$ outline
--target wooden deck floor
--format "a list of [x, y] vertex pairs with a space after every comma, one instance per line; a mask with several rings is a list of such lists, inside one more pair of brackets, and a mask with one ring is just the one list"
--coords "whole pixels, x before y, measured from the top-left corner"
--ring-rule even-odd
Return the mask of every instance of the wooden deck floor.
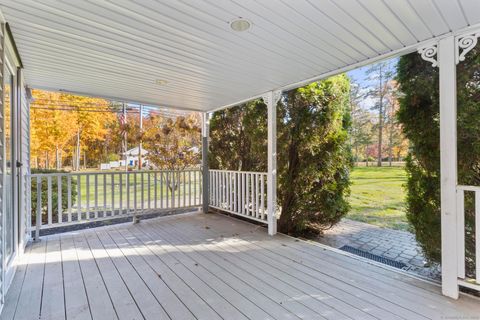
[[480, 300], [463, 296], [458, 302], [441, 296], [437, 286], [365, 262], [318, 246], [281, 235], [269, 238], [263, 228], [221, 215], [201, 213], [147, 220], [135, 225], [127, 224], [94, 229], [44, 238], [41, 242], [30, 245], [20, 264], [0, 319], [207, 319], [335, 319], [480, 319]]

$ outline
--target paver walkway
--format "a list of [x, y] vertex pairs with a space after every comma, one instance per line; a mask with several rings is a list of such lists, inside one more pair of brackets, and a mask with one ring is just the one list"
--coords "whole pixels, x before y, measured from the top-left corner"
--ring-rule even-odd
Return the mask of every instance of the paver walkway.
[[318, 238], [318, 242], [337, 248], [347, 245], [366, 252], [401, 262], [407, 265], [406, 270], [424, 276], [435, 279], [439, 279], [440, 275], [438, 265], [429, 265], [426, 260], [412, 233], [404, 231], [383, 228], [365, 223], [346, 219], [344, 219], [331, 229], [326, 231], [322, 236]]

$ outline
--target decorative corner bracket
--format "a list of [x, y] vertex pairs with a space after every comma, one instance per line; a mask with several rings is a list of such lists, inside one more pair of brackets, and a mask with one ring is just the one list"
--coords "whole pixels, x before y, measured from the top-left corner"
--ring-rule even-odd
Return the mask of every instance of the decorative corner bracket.
[[272, 102], [275, 106], [281, 98], [282, 92], [281, 90], [276, 90], [272, 92], [272, 95], [270, 95], [270, 92], [268, 92], [262, 95], [262, 99], [264, 102], [264, 103], [268, 105], [270, 101], [270, 97], [272, 97]]
[[456, 52], [455, 53], [455, 60], [456, 64], [465, 60], [465, 58], [466, 54], [470, 51], [477, 45], [478, 39], [480, 36], [480, 32], [478, 33], [474, 33], [466, 35], [457, 36], [455, 39]]
[[432, 64], [432, 67], [436, 67], [438, 66], [437, 55], [438, 47], [437, 43], [435, 43], [418, 49], [418, 53], [420, 54], [422, 59]]

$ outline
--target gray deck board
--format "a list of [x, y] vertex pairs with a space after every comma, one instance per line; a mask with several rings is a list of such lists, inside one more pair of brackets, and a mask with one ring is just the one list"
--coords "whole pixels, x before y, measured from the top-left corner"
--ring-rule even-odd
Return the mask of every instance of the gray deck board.
[[39, 319], [206, 319], [365, 319], [421, 319], [472, 318], [480, 315], [480, 300], [464, 295], [457, 301], [442, 297], [439, 286], [329, 249], [322, 246], [280, 235], [269, 237], [264, 228], [221, 215], [188, 214], [142, 221], [137, 225], [126, 224], [74, 232], [60, 236], [47, 236], [39, 243], [30, 244], [19, 262], [16, 274], [6, 298], [0, 320]]

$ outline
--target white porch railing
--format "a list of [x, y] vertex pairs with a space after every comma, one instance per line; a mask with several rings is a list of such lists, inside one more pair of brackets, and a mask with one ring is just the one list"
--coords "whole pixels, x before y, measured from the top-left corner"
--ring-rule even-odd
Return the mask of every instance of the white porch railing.
[[35, 230], [38, 238], [40, 229], [55, 227], [70, 224], [108, 219], [124, 216], [148, 213], [147, 209], [169, 209], [202, 206], [202, 175], [199, 169], [175, 171], [90, 172], [78, 173], [60, 173], [32, 174], [27, 177], [29, 184], [34, 186], [30, 206], [31, 220], [31, 231]]
[[209, 184], [210, 188], [209, 197], [209, 205], [214, 208], [264, 223], [267, 223], [267, 205], [266, 201], [267, 197], [266, 191], [267, 177], [267, 173], [259, 172], [248, 172], [220, 170], [209, 170]]
[[[459, 284], [476, 290], [480, 290], [480, 187], [476, 186], [457, 185], [457, 243], [458, 257], [457, 264]], [[465, 221], [465, 196], [466, 192], [472, 192], [474, 195], [475, 221], [474, 223], [475, 227], [474, 233], [475, 237], [475, 279], [473, 279], [466, 277], [465, 270], [466, 259], [465, 255], [466, 251], [465, 244], [465, 232], [466, 228]]]

